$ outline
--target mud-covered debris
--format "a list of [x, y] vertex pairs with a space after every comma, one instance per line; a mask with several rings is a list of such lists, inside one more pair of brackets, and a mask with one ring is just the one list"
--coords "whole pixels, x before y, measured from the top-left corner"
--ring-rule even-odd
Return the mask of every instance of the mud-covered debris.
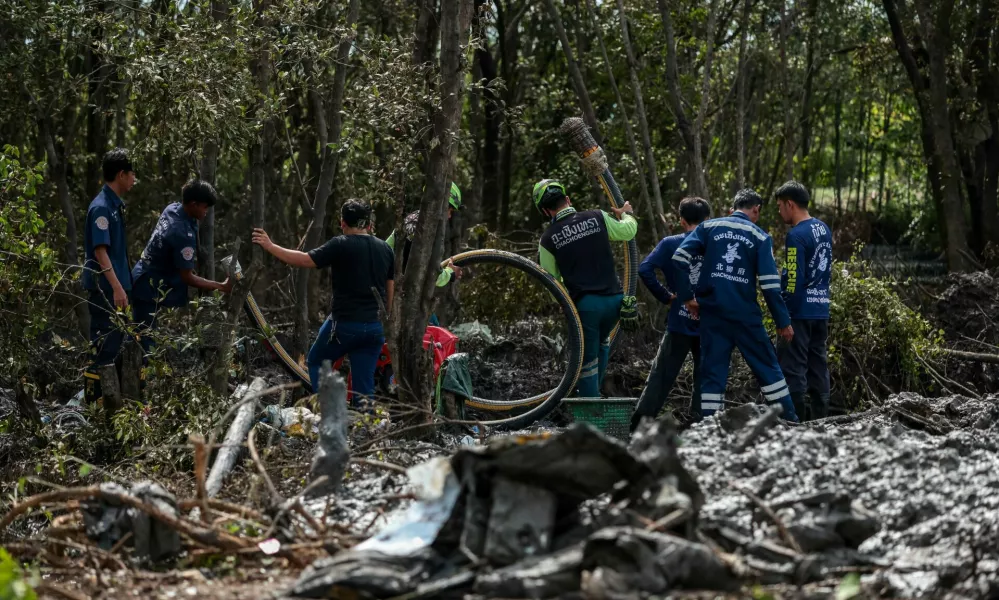
[[431, 549], [427, 548], [408, 556], [389, 555], [376, 551], [350, 551], [332, 557], [320, 559], [306, 569], [291, 590], [291, 596], [305, 598], [335, 598], [339, 597], [374, 598], [388, 598], [412, 592], [423, 582], [439, 560]]
[[[88, 537], [97, 542], [102, 549], [109, 550], [127, 535], [131, 534], [131, 543], [134, 547], [136, 556], [142, 559], [148, 558], [154, 561], [176, 554], [181, 550], [180, 538], [176, 531], [140, 510], [128, 507], [120, 503], [102, 498], [81, 504], [85, 531]], [[100, 488], [119, 495], [131, 495], [169, 516], [177, 517], [176, 498], [158, 484], [147, 481], [135, 483], [129, 491], [115, 483], [103, 483]]]
[[314, 481], [323, 476], [327, 477], [326, 483], [313, 487], [312, 495], [326, 495], [340, 488], [350, 455], [348, 437], [347, 387], [341, 375], [333, 372], [326, 360], [321, 371], [318, 397], [321, 412], [319, 428], [319, 442], [315, 451], [309, 473], [310, 481]]
[[[696, 515], [697, 486], [676, 458], [675, 431], [654, 424], [638, 442], [636, 453], [587, 425], [576, 425], [558, 435], [511, 435], [494, 438], [487, 446], [461, 447], [448, 462], [441, 458], [408, 470], [420, 500], [392, 519], [390, 524], [373, 537], [333, 560], [316, 563], [295, 587], [296, 593], [315, 595], [349, 587], [380, 598], [389, 591], [373, 589], [367, 582], [370, 578], [362, 560], [378, 552], [376, 570], [384, 574], [393, 591], [401, 589], [398, 583], [409, 576], [410, 592], [422, 581], [429, 583], [454, 575], [457, 569], [475, 569], [478, 573], [476, 589], [491, 596], [522, 593], [535, 598], [579, 589], [581, 541], [591, 535], [596, 525], [581, 522], [579, 504], [612, 492], [629, 507], [627, 517], [619, 510], [598, 521], [628, 521], [636, 515], [646, 522], [681, 506], [686, 520]], [[422, 557], [422, 570], [414, 571], [413, 557]], [[399, 556], [400, 565], [390, 568], [391, 556]]]
[[545, 556], [533, 557], [511, 566], [482, 574], [476, 579], [474, 587], [475, 592], [489, 598], [550, 598], [578, 590], [580, 585], [581, 567], [583, 553], [582, 544], [577, 544]]
[[716, 415], [718, 422], [725, 431], [729, 433], [734, 433], [743, 429], [749, 425], [752, 421], [760, 417], [760, 407], [755, 404], [742, 404], [727, 409]]
[[622, 593], [638, 591], [654, 594], [664, 593], [676, 589], [694, 589], [732, 591], [739, 589], [741, 581], [730, 564], [723, 562], [719, 556], [706, 545], [673, 536], [633, 528], [611, 527], [596, 532], [585, 543], [582, 566], [584, 571], [600, 572], [607, 591]]
[[[713, 538], [729, 551], [746, 553], [748, 564], [767, 574], [762, 581], [787, 581], [788, 575], [809, 580], [874, 563], [884, 566], [877, 577], [906, 598], [950, 589], [958, 597], [981, 597], [972, 581], [996, 577], [999, 566], [999, 477], [994, 398], [981, 401], [954, 397], [927, 399], [911, 393], [890, 398], [881, 408], [851, 421], [794, 427], [776, 426], [740, 454], [733, 448], [739, 434], [724, 433], [712, 417], [684, 432], [679, 456], [696, 477], [706, 497], [699, 525]], [[797, 557], [785, 547], [773, 520], [755, 507], [750, 499], [729, 484], [733, 481], [763, 500], [792, 534], [808, 556]], [[963, 579], [948, 575], [956, 571], [976, 574]], [[813, 565], [811, 571], [801, 572], [805, 563]]]
[[560, 499], [578, 503], [609, 491], [621, 480], [638, 481], [648, 476], [648, 469], [632, 456], [624, 445], [604, 435], [588, 425], [577, 424], [557, 435], [526, 436], [514, 435], [498, 437], [486, 446], [464, 447], [458, 450], [452, 460], [455, 472], [465, 479], [479, 473], [488, 473], [490, 477], [500, 474], [512, 480], [546, 489], [558, 495]]
[[485, 558], [494, 564], [509, 565], [527, 557], [549, 553], [551, 546], [557, 502], [555, 494], [543, 488], [512, 481], [504, 477], [497, 477], [493, 486], [492, 503], [486, 536]]

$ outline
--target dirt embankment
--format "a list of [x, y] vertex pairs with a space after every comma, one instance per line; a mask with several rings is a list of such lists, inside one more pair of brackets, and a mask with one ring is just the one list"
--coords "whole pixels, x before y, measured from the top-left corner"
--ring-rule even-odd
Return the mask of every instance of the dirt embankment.
[[[926, 317], [943, 330], [947, 345], [953, 349], [976, 353], [999, 354], [999, 282], [992, 273], [983, 271], [967, 274], [951, 274], [946, 278], [947, 287], [938, 295]], [[999, 391], [999, 364], [951, 358], [945, 362], [945, 376], [968, 386], [980, 393]]]

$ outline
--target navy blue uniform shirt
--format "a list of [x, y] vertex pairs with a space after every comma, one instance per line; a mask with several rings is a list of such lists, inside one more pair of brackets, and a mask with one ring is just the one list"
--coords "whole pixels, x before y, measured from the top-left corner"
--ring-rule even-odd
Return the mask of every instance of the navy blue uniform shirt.
[[681, 277], [677, 282], [677, 301], [685, 302], [696, 296], [701, 309], [728, 320], [762, 324], [762, 313], [757, 302], [757, 281], [777, 327], [781, 329], [790, 325], [790, 319], [781, 292], [781, 276], [776, 267], [771, 237], [739, 210], [730, 215], [705, 221], [686, 237], [673, 255], [673, 260], [682, 271], [691, 272], [694, 257], [703, 256], [703, 263], [697, 285], [693, 287]]
[[[678, 278], [687, 277], [690, 285], [696, 287], [699, 277], [703, 257], [697, 256], [692, 259], [689, 273], [681, 270], [672, 259], [676, 250], [687, 236], [688, 232], [663, 238], [651, 253], [644, 259], [639, 268], [639, 274], [645, 286], [661, 303], [670, 304], [667, 325], [668, 331], [690, 336], [699, 336], [699, 321], [690, 314], [684, 304], [676, 300], [671, 300], [671, 296], [675, 293]], [[662, 285], [655, 275], [656, 270], [662, 271], [667, 286]]]
[[809, 218], [790, 229], [787, 235], [785, 247], [785, 266], [782, 275], [783, 296], [792, 319], [829, 320], [830, 292], [830, 282], [832, 259], [832, 239], [830, 230], [826, 224], [816, 218]]
[[85, 261], [82, 281], [84, 289], [91, 290], [103, 289], [110, 298], [111, 288], [96, 258], [95, 249], [102, 245], [107, 247], [107, 251], [113, 270], [123, 289], [127, 292], [132, 289], [132, 281], [130, 275], [124, 214], [125, 202], [106, 184], [89, 205], [85, 225]]
[[187, 215], [181, 203], [173, 203], [164, 209], [144, 250], [131, 273], [135, 282], [134, 298], [145, 300], [158, 300], [164, 292], [165, 296], [161, 305], [168, 307], [178, 307], [186, 305], [188, 298], [188, 287], [181, 279], [180, 274], [181, 270], [194, 270], [196, 263], [198, 228], [197, 220]]

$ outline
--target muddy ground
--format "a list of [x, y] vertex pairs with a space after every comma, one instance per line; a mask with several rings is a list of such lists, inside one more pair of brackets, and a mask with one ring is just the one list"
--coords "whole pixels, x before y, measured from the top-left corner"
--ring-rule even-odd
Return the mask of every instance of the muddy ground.
[[[996, 396], [978, 402], [959, 397], [930, 399], [904, 394], [867, 413], [799, 426], [780, 424], [762, 434], [742, 453], [735, 449], [740, 432], [729, 433], [725, 418], [710, 418], [681, 433], [680, 455], [687, 470], [697, 479], [705, 498], [698, 525], [704, 532], [724, 528], [751, 539], [781, 541], [774, 521], [761, 512], [737, 486], [758, 496], [790, 530], [805, 552], [822, 552], [838, 545], [817, 527], [815, 506], [847, 506], [871, 517], [878, 529], [856, 549], [870, 562], [860, 571], [863, 597], [918, 598], [991, 598], [999, 594], [999, 411]], [[94, 598], [278, 598], [288, 590], [302, 569], [285, 559], [197, 552], [191, 547], [179, 559], [145, 566], [128, 559], [128, 548], [117, 551], [127, 569], [96, 568], [70, 550], [61, 568], [51, 555], [40, 556], [44, 580]], [[318, 519], [343, 531], [340, 540], [362, 540], [378, 531], [394, 513], [411, 503], [405, 474], [361, 464], [351, 466], [340, 493], [308, 502], [306, 507]], [[355, 456], [407, 467], [450, 453], [462, 443], [457, 435], [438, 434], [426, 442], [391, 438], [392, 424], [374, 424], [356, 415], [351, 435]], [[303, 487], [312, 440], [278, 436], [269, 450], [263, 450], [269, 474], [283, 495], [290, 496]], [[236, 468], [223, 492], [224, 499], [262, 509], [267, 504], [261, 479], [247, 460]], [[838, 585], [828, 581], [798, 588], [784, 584], [762, 587], [777, 597], [831, 597]], [[43, 514], [20, 522], [15, 539], [9, 536], [2, 542], [13, 548], [44, 535]], [[745, 597], [767, 579], [749, 575], [742, 594], [715, 597]], [[189, 494], [188, 481], [162, 482], [182, 496]], [[336, 549], [302, 551], [303, 563]], [[674, 597], [703, 597], [691, 592], [675, 592]]]

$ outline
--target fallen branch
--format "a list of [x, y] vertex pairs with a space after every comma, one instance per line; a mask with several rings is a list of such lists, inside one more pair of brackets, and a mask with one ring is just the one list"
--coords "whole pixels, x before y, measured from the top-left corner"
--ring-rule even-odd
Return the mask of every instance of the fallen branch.
[[767, 412], [755, 420], [747, 433], [739, 440], [734, 448], [736, 452], [742, 452], [761, 434], [775, 424], [782, 413], [782, 408], [777, 406], [769, 408]]
[[[222, 513], [235, 513], [238, 517], [251, 519], [258, 522], [266, 520], [266, 517], [261, 513], [251, 508], [234, 503], [212, 498], [208, 498], [205, 502], [209, 508]], [[178, 509], [182, 511], [188, 511], [197, 507], [201, 507], [201, 499], [194, 498], [181, 501], [177, 503]]]
[[400, 473], [405, 475], [407, 471], [404, 467], [395, 464], [382, 461], [375, 460], [356, 457], [352, 457], [350, 460], [351, 463], [375, 467]]
[[939, 349], [944, 354], [956, 358], [972, 361], [999, 364], [999, 354], [979, 353], [943, 348]]
[[799, 554], [803, 553], [800, 546], [787, 529], [784, 523], [779, 517], [763, 500], [747, 489], [741, 487], [733, 482], [728, 482], [730, 487], [743, 494], [755, 505], [770, 518], [775, 525], [783, 541], [792, 549]]
[[[262, 378], [255, 378], [251, 384], [245, 389], [244, 397], [237, 403], [238, 409], [226, 435], [223, 446], [219, 451], [206, 481], [206, 491], [209, 497], [214, 497], [221, 489], [224, 478], [234, 466], [243, 442], [249, 432], [256, 410], [256, 399], [263, 393], [265, 383]], [[216, 433], [213, 430], [212, 442]]]
[[920, 363], [925, 367], [932, 377], [938, 381], [945, 390], [950, 391], [948, 384], [972, 398], [977, 399], [982, 399], [979, 395], [962, 384], [947, 378], [943, 376], [930, 365], [927, 361], [917, 354], [916, 356]]
[[47, 582], [43, 582], [34, 586], [36, 592], [43, 594], [47, 594], [52, 596], [56, 596], [70, 600], [90, 600], [90, 597], [78, 592], [66, 589]]
[[194, 469], [196, 485], [196, 498], [200, 507], [200, 517], [203, 523], [209, 523], [206, 483], [208, 456], [208, 451], [205, 445], [203, 436], [194, 434], [190, 434], [188, 441], [194, 446], [194, 452], [195, 462]]
[[266, 484], [272, 497], [273, 504], [277, 505], [282, 503], [284, 499], [275, 486], [258, 454], [255, 444], [255, 438], [256, 428], [252, 428], [248, 434], [247, 443], [251, 458]]
[[206, 529], [184, 519], [172, 516], [130, 494], [114, 492], [99, 486], [90, 486], [43, 493], [28, 498], [13, 506], [0, 522], [0, 531], [4, 530], [16, 519], [31, 509], [46, 504], [71, 500], [91, 500], [99, 498], [111, 503], [118, 503], [140, 510], [181, 534], [204, 545], [230, 550], [246, 547], [253, 542], [235, 537], [227, 533]]
[[275, 516], [269, 529], [260, 539], [261, 541], [272, 537], [284, 516], [291, 510], [310, 492], [314, 489], [328, 483], [328, 476], [322, 475], [317, 478], [313, 481], [296, 496], [284, 502], [277, 514]]

